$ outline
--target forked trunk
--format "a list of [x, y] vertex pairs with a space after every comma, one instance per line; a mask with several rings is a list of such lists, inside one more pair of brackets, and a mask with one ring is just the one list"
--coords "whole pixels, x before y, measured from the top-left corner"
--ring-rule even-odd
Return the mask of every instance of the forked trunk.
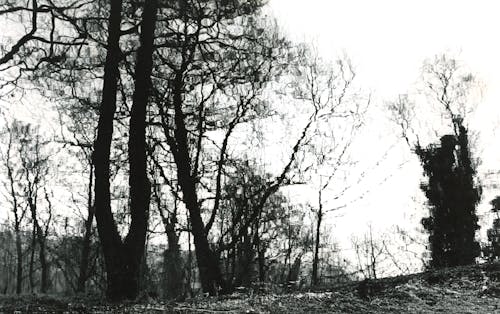
[[129, 232], [123, 242], [120, 236], [111, 210], [110, 193], [110, 152], [113, 129], [113, 122], [116, 106], [117, 83], [119, 74], [118, 67], [121, 56], [119, 44], [122, 4], [121, 0], [111, 1], [108, 36], [108, 48], [104, 72], [103, 94], [99, 117], [97, 137], [94, 147], [95, 185], [95, 211], [101, 245], [103, 249], [107, 279], [107, 295], [109, 299], [117, 301], [136, 298], [139, 292], [140, 266], [144, 252], [148, 220], [150, 186], [146, 171], [145, 130], [145, 117], [151, 81], [153, 43], [157, 8], [155, 0], [145, 1], [143, 10], [139, 50], [138, 48], [135, 77], [135, 89], [131, 111], [129, 145], [129, 162], [130, 170], [129, 177], [131, 222]]

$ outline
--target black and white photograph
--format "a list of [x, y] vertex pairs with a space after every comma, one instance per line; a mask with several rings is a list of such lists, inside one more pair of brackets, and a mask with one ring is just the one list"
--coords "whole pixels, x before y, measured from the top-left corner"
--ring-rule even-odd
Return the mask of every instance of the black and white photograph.
[[0, 313], [374, 313], [500, 313], [500, 2], [491, 0], [0, 0]]

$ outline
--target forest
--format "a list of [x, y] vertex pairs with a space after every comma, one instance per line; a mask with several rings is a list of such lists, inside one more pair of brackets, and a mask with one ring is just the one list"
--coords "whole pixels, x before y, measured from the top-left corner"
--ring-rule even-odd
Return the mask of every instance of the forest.
[[[456, 54], [438, 51], [421, 62], [416, 86], [408, 86], [408, 91], [382, 101], [359, 80], [355, 61], [345, 54], [329, 58], [321, 54], [313, 42], [293, 39], [269, 12], [267, 0], [0, 0], [0, 300], [88, 297], [115, 304], [165, 302], [165, 304], [189, 304], [241, 294], [246, 297], [294, 295], [294, 298], [309, 298], [310, 302], [345, 298], [344, 290], [367, 302], [394, 278], [405, 278], [405, 295], [424, 298], [411, 291], [412, 275], [425, 274], [425, 291], [433, 291], [433, 283], [478, 273], [484, 291], [497, 291], [493, 298], [500, 297], [500, 197], [491, 181], [500, 171], [493, 168], [480, 172], [482, 130], [471, 127], [485, 87], [481, 77]], [[413, 161], [421, 177], [409, 183], [414, 187], [413, 218], [382, 230], [372, 223], [365, 226], [357, 210], [373, 194], [388, 200], [397, 197], [397, 182], [381, 192], [394, 174]], [[396, 144], [386, 138], [373, 139], [374, 130], [389, 129]], [[366, 303], [356, 310], [340, 309], [339, 313], [372, 313]], [[338, 228], [337, 217], [351, 215], [353, 224]], [[349, 240], [337, 240], [335, 230], [352, 230]], [[372, 215], [385, 215], [381, 208], [372, 205]], [[479, 204], [487, 204], [487, 213], [478, 213]], [[320, 293], [314, 301], [304, 291]], [[278, 309], [257, 309], [255, 312], [280, 312]], [[399, 163], [396, 155], [404, 153], [407, 159]], [[190, 312], [191, 307], [177, 307], [178, 312]], [[495, 276], [484, 273], [494, 269]]]

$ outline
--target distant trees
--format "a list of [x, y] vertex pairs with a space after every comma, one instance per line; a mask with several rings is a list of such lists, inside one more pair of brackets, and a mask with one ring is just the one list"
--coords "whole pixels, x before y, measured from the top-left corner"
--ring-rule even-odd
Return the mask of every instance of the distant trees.
[[[478, 228], [476, 210], [481, 194], [481, 189], [476, 180], [476, 163], [472, 153], [471, 145], [465, 118], [474, 108], [474, 97], [478, 89], [478, 83], [474, 76], [463, 69], [455, 59], [442, 55], [426, 62], [423, 68], [423, 83], [428, 101], [432, 104], [432, 109], [440, 113], [441, 119], [435, 118], [435, 120], [445, 122], [447, 132], [451, 130], [451, 134], [441, 136], [439, 144], [431, 144], [423, 149], [421, 141], [430, 130], [416, 129], [416, 122], [419, 118], [420, 109], [416, 107], [414, 101], [403, 95], [391, 105], [391, 109], [406, 141], [414, 150], [421, 162], [428, 181], [421, 186], [428, 200], [430, 216], [421, 220], [422, 224], [429, 233], [429, 247], [431, 254], [430, 267], [441, 267], [473, 264], [480, 252], [479, 245], [475, 238], [475, 234]], [[441, 125], [433, 130], [437, 134], [444, 131]], [[426, 121], [427, 126], [433, 126], [434, 122], [431, 118]]]
[[10, 196], [11, 210], [14, 217], [14, 227], [16, 250], [16, 294], [20, 294], [23, 290], [23, 259], [22, 236], [21, 234], [23, 221], [26, 214], [26, 207], [21, 204], [20, 200], [21, 196], [18, 190], [18, 183], [22, 174], [20, 171], [16, 171], [13, 164], [14, 162], [13, 157], [15, 153], [15, 140], [17, 139], [16, 132], [18, 127], [15, 124], [6, 128], [8, 140], [6, 144], [6, 149], [4, 153], [2, 153], [2, 161], [7, 171], [8, 183], [8, 195]]
[[[23, 258], [24, 254], [23, 245], [23, 227], [28, 220], [32, 231], [29, 248], [30, 252], [27, 275], [31, 292], [35, 290], [35, 280], [36, 265], [40, 264], [40, 275], [39, 284], [40, 292], [47, 293], [50, 286], [50, 264], [47, 240], [53, 217], [51, 197], [48, 186], [50, 165], [47, 144], [39, 133], [38, 128], [26, 123], [16, 120], [7, 124], [5, 131], [8, 139], [5, 150], [2, 154], [3, 163], [7, 173], [7, 192], [11, 206], [11, 212], [14, 218], [14, 226], [16, 253], [16, 293], [23, 293], [24, 267]], [[37, 248], [39, 264], [35, 260]]]

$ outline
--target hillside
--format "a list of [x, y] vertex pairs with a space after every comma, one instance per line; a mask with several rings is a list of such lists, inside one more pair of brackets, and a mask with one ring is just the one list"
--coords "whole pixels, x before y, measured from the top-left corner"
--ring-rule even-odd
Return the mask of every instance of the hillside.
[[355, 282], [317, 291], [302, 291], [280, 294], [257, 294], [253, 292], [233, 294], [228, 296], [212, 298], [202, 297], [188, 300], [184, 302], [167, 304], [150, 300], [143, 302], [116, 305], [103, 302], [95, 298], [76, 298], [66, 299], [58, 297], [40, 296], [0, 297], [0, 312], [28, 312], [101, 313], [268, 313], [500, 313], [500, 263], [446, 269], [442, 270], [370, 281]]

